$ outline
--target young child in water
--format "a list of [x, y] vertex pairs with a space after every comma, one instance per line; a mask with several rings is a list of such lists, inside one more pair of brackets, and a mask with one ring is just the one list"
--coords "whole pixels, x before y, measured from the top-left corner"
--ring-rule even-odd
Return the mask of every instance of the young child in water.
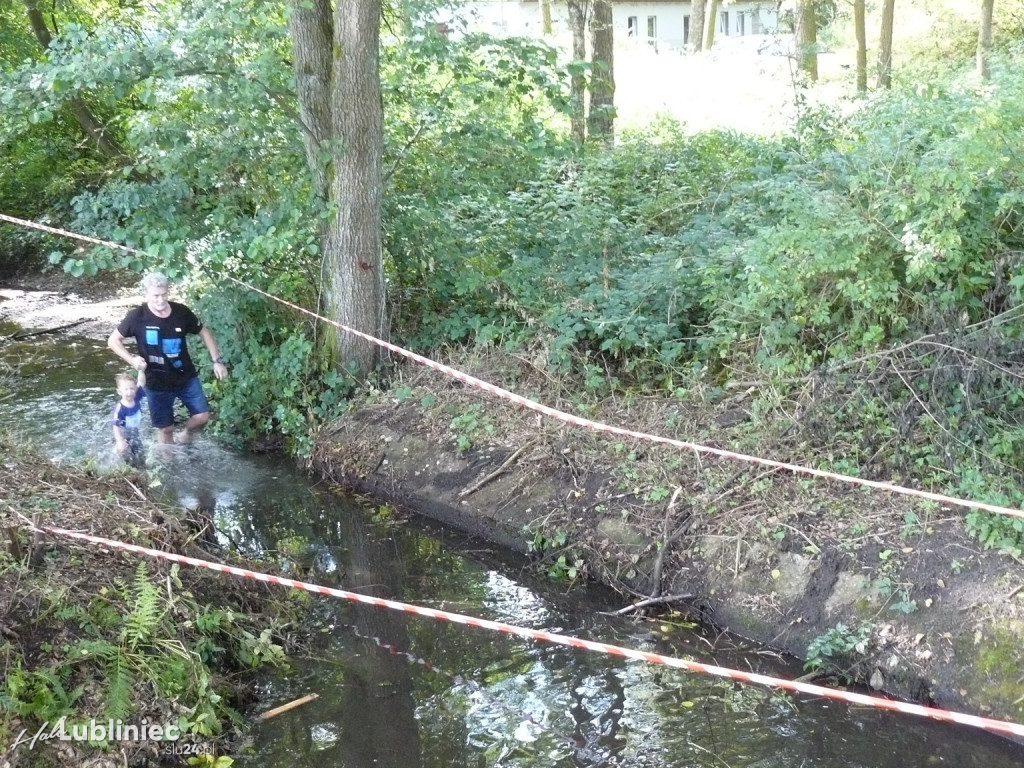
[[129, 374], [118, 374], [115, 378], [119, 399], [114, 408], [111, 421], [116, 451], [127, 463], [137, 467], [145, 465], [144, 452], [141, 436], [141, 402], [146, 396], [145, 386], [146, 380], [145, 371], [139, 371], [137, 381]]

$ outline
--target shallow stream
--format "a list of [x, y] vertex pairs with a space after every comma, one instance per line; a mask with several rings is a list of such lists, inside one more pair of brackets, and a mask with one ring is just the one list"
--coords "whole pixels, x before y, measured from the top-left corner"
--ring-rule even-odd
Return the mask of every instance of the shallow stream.
[[[236, 766], [267, 768], [324, 766], [404, 768], [466, 766], [631, 766], [751, 768], [1017, 768], [1024, 763], [1024, 748], [976, 730], [788, 694], [383, 610], [313, 597], [322, 628], [310, 657], [295, 659], [291, 671], [267, 674], [259, 683], [262, 711], [314, 692], [317, 699], [252, 727], [253, 754], [236, 757]], [[422, 520], [408, 520], [370, 502], [336, 495], [295, 470], [285, 458], [234, 453], [203, 436], [193, 451], [162, 474], [163, 487], [180, 505], [212, 509], [223, 536], [250, 553], [275, 550], [302, 579], [402, 601], [782, 677], [797, 677], [803, 670], [767, 651], [696, 628], [608, 616], [622, 602], [605, 591], [543, 581], [522, 561]], [[14, 390], [0, 404], [0, 428], [13, 429], [56, 461], [90, 462], [101, 469], [114, 465], [108, 415], [115, 400], [112, 378], [120, 366], [99, 341], [45, 335], [21, 342], [0, 343], [0, 358], [21, 368]], [[17, 330], [0, 322], [0, 338]]]

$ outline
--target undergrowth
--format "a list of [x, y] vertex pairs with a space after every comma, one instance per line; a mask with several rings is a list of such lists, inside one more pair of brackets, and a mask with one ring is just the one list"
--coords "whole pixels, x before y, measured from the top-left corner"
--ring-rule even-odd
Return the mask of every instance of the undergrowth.
[[[48, 523], [69, 527], [94, 526], [119, 539], [153, 547], [191, 550], [200, 557], [208, 556], [196, 548], [186, 521], [159, 510], [161, 526], [143, 523], [156, 509], [134, 495], [129, 478], [92, 476], [87, 470], [48, 464], [6, 435], [0, 435], [5, 461], [0, 469], [6, 549], [0, 552], [0, 658], [0, 743], [11, 744], [24, 732], [33, 736], [41, 726], [51, 730], [63, 717], [65, 732], [93, 721], [174, 725], [184, 741], [196, 741], [222, 753], [239, 736], [243, 710], [249, 703], [253, 671], [265, 665], [286, 665], [287, 624], [300, 618], [304, 602], [290, 595], [275, 599], [248, 585], [225, 584], [218, 576], [56, 540], [38, 547], [19, 532], [21, 520], [41, 510]], [[137, 764], [144, 744], [112, 741], [109, 733], [96, 742], [48, 744], [13, 752], [13, 767], [30, 758], [33, 765], [56, 765], [70, 758], [65, 748], [105, 751], [126, 764]]]
[[[874, 97], [848, 116], [805, 106], [791, 135], [759, 139], [725, 132], [690, 135], [666, 121], [641, 134], [627, 135], [610, 151], [551, 158], [518, 183], [465, 211], [465, 201], [438, 199], [432, 212], [449, 227], [445, 239], [417, 244], [425, 267], [405, 287], [398, 331], [416, 348], [433, 351], [453, 342], [526, 359], [553, 383], [548, 393], [599, 414], [629, 396], [676, 399], [681, 407], [717, 406], [749, 389], [737, 405], [752, 412], [751, 429], [735, 438], [757, 452], [770, 449], [822, 468], [883, 479], [1000, 505], [1021, 507], [1021, 457], [1024, 446], [1019, 318], [1024, 297], [1024, 191], [1015, 136], [1024, 126], [1020, 51], [1011, 51], [994, 64], [992, 82], [980, 88], [960, 71]], [[971, 511], [964, 523], [981, 544], [1017, 555], [1023, 549], [1022, 522]], [[410, 236], [406, 212], [393, 211], [394, 239]]]

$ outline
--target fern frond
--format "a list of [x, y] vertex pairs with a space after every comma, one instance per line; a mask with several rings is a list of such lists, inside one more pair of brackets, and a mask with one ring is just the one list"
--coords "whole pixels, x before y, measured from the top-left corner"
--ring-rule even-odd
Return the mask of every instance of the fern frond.
[[70, 671], [70, 667], [64, 667], [57, 673], [45, 667], [31, 672], [32, 713], [41, 719], [52, 719], [69, 713], [74, 703], [84, 692], [84, 686], [79, 686], [73, 689], [70, 693], [65, 690], [63, 677], [67, 677]]
[[131, 711], [132, 707], [132, 693], [134, 682], [132, 671], [122, 656], [118, 653], [107, 667], [108, 683], [105, 700], [105, 718], [126, 720]]
[[97, 657], [101, 659], [105, 662], [109, 662], [119, 653], [119, 648], [115, 645], [105, 640], [91, 640], [87, 639], [81, 641], [69, 649], [69, 656], [74, 660], [78, 660], [84, 657]]
[[132, 650], [151, 638], [163, 614], [161, 610], [161, 595], [159, 589], [149, 580], [146, 564], [142, 560], [137, 569], [134, 587], [134, 604], [126, 618], [122, 638]]

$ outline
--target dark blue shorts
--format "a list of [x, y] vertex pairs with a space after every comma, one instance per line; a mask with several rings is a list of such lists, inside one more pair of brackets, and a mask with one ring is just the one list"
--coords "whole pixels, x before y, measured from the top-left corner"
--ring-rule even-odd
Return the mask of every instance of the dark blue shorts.
[[152, 424], [155, 428], [160, 429], [173, 426], [174, 422], [174, 404], [176, 399], [180, 399], [190, 415], [209, 412], [209, 405], [198, 376], [194, 377], [178, 390], [160, 391], [147, 387], [147, 394]]

